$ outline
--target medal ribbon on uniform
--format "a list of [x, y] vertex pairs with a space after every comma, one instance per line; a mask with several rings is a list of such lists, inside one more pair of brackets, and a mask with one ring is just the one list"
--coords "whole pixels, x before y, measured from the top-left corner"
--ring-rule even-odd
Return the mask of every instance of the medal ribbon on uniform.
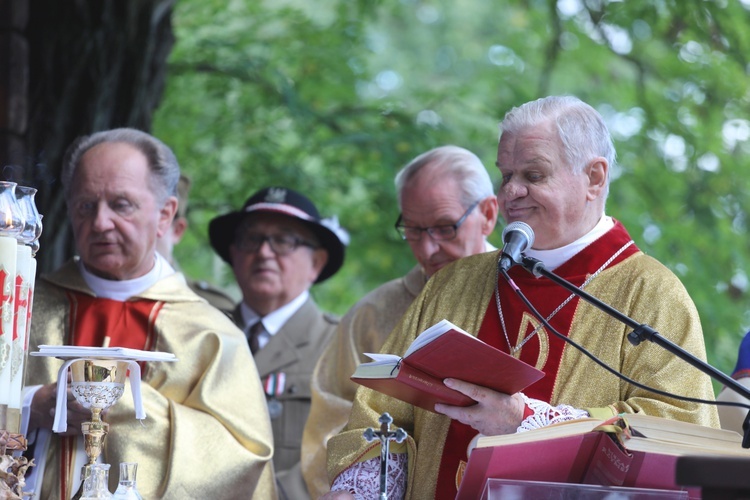
[[284, 393], [286, 378], [285, 372], [279, 372], [268, 375], [264, 382], [264, 390], [266, 395], [270, 397], [274, 397], [282, 395]]

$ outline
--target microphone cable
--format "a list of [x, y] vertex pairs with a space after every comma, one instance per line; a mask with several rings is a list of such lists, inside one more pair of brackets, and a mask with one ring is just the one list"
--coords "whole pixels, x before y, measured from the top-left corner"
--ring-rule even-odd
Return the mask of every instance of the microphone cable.
[[654, 388], [636, 381], [608, 365], [575, 341], [557, 331], [548, 321], [531, 303], [512, 279], [505, 269], [500, 268], [500, 271], [504, 278], [535, 317], [556, 336], [572, 346], [607, 371], [634, 386], [663, 396], [694, 403], [710, 404], [716, 406], [731, 406], [744, 408], [750, 411], [750, 404], [728, 401], [713, 401], [677, 395], [669, 392]]

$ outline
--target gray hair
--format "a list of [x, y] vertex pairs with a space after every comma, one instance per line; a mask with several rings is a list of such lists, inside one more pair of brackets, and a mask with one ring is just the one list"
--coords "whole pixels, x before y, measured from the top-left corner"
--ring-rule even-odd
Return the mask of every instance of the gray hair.
[[607, 182], [609, 183], [609, 172], [615, 167], [616, 153], [611, 136], [602, 116], [592, 107], [575, 96], [549, 96], [526, 103], [507, 112], [500, 126], [502, 133], [516, 134], [526, 129], [550, 122], [554, 122], [565, 151], [567, 164], [574, 173], [580, 173], [588, 162], [597, 157], [604, 157], [609, 165]]
[[136, 148], [145, 155], [151, 173], [149, 187], [159, 202], [164, 203], [169, 196], [177, 196], [177, 187], [180, 176], [180, 167], [172, 150], [161, 141], [146, 132], [131, 128], [119, 128], [94, 133], [90, 135], [79, 137], [69, 146], [64, 156], [61, 180], [66, 200], [69, 201], [73, 184], [73, 178], [84, 154], [93, 147], [103, 143], [126, 143]]
[[453, 145], [448, 145], [435, 148], [419, 155], [402, 168], [394, 178], [398, 196], [399, 209], [402, 209], [401, 194], [408, 183], [427, 165], [433, 166], [436, 171], [433, 175], [438, 176], [448, 175], [453, 177], [457, 182], [461, 191], [461, 198], [463, 205], [467, 207], [478, 200], [483, 199], [494, 194], [493, 186], [489, 174], [479, 158], [469, 150]]

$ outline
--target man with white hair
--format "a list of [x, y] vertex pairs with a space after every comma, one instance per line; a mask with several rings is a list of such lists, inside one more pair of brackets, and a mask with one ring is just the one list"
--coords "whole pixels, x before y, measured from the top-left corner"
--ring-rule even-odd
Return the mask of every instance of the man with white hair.
[[326, 468], [326, 440], [343, 427], [347, 420], [358, 384], [348, 379], [358, 364], [367, 360], [362, 353], [379, 351], [390, 332], [433, 274], [454, 260], [495, 249], [486, 241], [496, 225], [498, 209], [490, 177], [480, 159], [474, 153], [456, 146], [448, 145], [435, 148], [418, 156], [401, 169], [395, 180], [400, 211], [396, 229], [408, 244], [418, 264], [406, 275], [383, 284], [363, 297], [343, 318], [333, 339], [318, 363], [312, 382], [312, 409], [305, 428], [302, 452], [303, 472], [313, 499], [329, 490]]
[[[514, 433], [580, 417], [610, 418], [621, 413], [641, 413], [715, 427], [719, 425], [715, 407], [667, 397], [627, 383], [596, 367], [585, 355], [548, 330], [528, 309], [515, 290], [520, 290], [557, 332], [587, 349], [607, 365], [658, 390], [691, 398], [713, 400], [710, 378], [655, 344], [631, 345], [627, 338], [631, 329], [550, 280], [537, 278], [518, 265], [509, 269], [507, 281], [498, 268], [500, 256], [497, 251], [461, 259], [432, 277], [388, 338], [382, 350], [401, 355], [421, 332], [445, 318], [487, 343], [544, 371], [546, 376], [521, 393], [505, 394], [456, 379], [445, 379], [443, 384], [474, 399], [476, 404], [464, 408], [437, 403], [433, 412], [415, 407], [363, 387], [357, 391], [347, 427], [329, 441], [328, 462], [333, 491], [325, 498], [373, 498], [379, 494], [379, 469], [370, 444], [362, 438], [364, 429], [375, 426], [385, 410], [393, 416], [393, 425], [406, 431], [409, 439], [392, 447], [388, 497], [455, 499], [468, 459], [469, 445], [476, 436]], [[609, 183], [609, 171], [615, 160], [615, 150], [604, 120], [595, 109], [573, 96], [553, 96], [530, 102], [508, 111], [502, 123], [496, 163], [503, 179], [498, 192], [499, 211], [507, 223], [522, 221], [535, 231], [535, 242], [526, 255], [544, 262], [545, 267], [616, 309], [651, 326], [667, 338], [705, 361], [705, 348], [699, 316], [685, 288], [670, 270], [639, 250], [622, 224], [604, 212]]]

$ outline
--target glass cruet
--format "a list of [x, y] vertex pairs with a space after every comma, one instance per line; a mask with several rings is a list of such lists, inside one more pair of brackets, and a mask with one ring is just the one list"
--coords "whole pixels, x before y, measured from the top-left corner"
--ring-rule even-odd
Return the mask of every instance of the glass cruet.
[[108, 482], [110, 465], [101, 463], [90, 464], [90, 474], [85, 480], [83, 486], [83, 492], [81, 496], [81, 500], [93, 500], [112, 499], [113, 495], [108, 488]]
[[137, 489], [136, 484], [137, 463], [133, 462], [122, 462], [120, 465], [120, 473], [118, 486], [114, 494], [113, 499], [124, 500], [143, 500]]

